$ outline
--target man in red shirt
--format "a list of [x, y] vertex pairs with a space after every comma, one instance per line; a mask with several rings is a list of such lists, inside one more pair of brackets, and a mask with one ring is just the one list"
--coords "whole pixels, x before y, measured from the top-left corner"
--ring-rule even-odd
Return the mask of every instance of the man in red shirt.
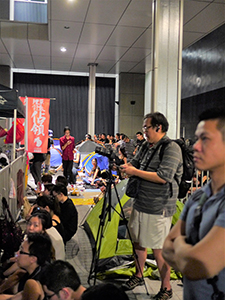
[[74, 183], [73, 173], [72, 172], [73, 162], [73, 158], [74, 156], [73, 151], [75, 147], [75, 141], [74, 137], [70, 136], [70, 129], [67, 125], [64, 129], [64, 136], [60, 138], [60, 146], [62, 150], [62, 155], [63, 171], [64, 169], [63, 173], [67, 180], [72, 184]]

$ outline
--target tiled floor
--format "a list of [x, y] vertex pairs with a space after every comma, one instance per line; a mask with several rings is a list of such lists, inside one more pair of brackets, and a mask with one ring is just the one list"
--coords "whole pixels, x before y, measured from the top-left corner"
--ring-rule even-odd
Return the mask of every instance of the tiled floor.
[[[89, 286], [87, 282], [88, 277], [90, 269], [92, 256], [91, 246], [87, 235], [81, 225], [76, 234], [67, 244], [66, 255], [66, 259], [74, 266], [80, 277], [82, 283], [85, 287]], [[150, 296], [146, 292], [145, 286], [141, 286], [137, 287], [132, 291], [127, 292], [130, 299], [141, 300], [150, 299], [150, 297], [158, 292], [160, 287], [160, 280], [152, 280], [148, 278], [145, 278], [145, 282]], [[182, 299], [183, 295], [183, 291], [182, 284], [180, 280], [171, 281], [173, 291], [173, 295], [172, 299], [177, 300]], [[84, 215], [85, 217], [90, 206], [77, 206], [79, 217], [79, 223], [84, 220]], [[111, 282], [119, 285], [121, 284], [121, 280], [111, 280]], [[101, 281], [96, 280], [96, 284]]]

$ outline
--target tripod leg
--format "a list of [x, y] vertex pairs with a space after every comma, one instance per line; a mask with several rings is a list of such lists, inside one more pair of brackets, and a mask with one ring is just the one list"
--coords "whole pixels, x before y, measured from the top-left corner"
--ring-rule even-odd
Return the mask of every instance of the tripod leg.
[[[117, 196], [118, 202], [121, 210], [121, 214], [124, 221], [125, 219], [126, 221], [125, 223], [127, 232], [132, 245], [133, 255], [135, 262], [137, 270], [136, 271], [140, 274], [142, 279], [144, 280], [143, 274], [144, 267], [143, 269], [142, 265], [143, 267], [143, 263], [140, 264], [139, 257], [136, 250], [133, 242], [132, 241], [131, 235], [130, 232], [128, 225], [128, 223], [126, 219], [125, 216], [122, 205], [121, 204], [119, 197], [118, 192], [116, 188], [115, 181], [114, 183], [114, 188]], [[149, 294], [146, 283], [145, 284], [145, 280], [144, 282], [145, 290], [146, 290], [146, 294], [149, 295]], [[143, 255], [143, 259], [145, 256], [145, 262], [146, 260], [147, 254], [147, 250], [146, 248], [146, 253], [144, 257]]]

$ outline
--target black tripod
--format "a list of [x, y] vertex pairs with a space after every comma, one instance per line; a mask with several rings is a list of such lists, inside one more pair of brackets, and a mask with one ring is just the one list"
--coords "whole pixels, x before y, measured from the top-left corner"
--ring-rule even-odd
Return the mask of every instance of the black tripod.
[[[131, 240], [133, 252], [133, 255], [138, 265], [138, 266], [140, 270], [140, 267], [137, 254], [136, 253], [133, 242], [132, 241], [129, 229], [127, 225], [127, 222], [116, 187], [115, 181], [113, 177], [112, 172], [111, 166], [109, 166], [109, 170], [107, 172], [107, 178], [106, 182], [107, 182], [105, 194], [104, 196], [102, 210], [100, 216], [99, 215], [100, 221], [96, 237], [95, 246], [93, 252], [93, 256], [89, 274], [88, 278], [88, 282], [90, 285], [90, 280], [94, 278], [94, 285], [96, 284], [96, 280], [98, 271], [100, 251], [101, 249], [102, 238], [104, 238], [104, 230], [106, 221], [110, 222], [111, 220], [111, 209], [112, 209], [117, 213], [118, 213], [122, 220], [124, 221], [129, 238]], [[113, 185], [120, 208], [121, 212], [120, 214], [112, 205], [112, 196], [111, 192], [112, 188], [112, 184]], [[145, 287], [147, 295], [149, 295], [146, 284], [145, 283]], [[143, 273], [142, 276], [143, 278]]]

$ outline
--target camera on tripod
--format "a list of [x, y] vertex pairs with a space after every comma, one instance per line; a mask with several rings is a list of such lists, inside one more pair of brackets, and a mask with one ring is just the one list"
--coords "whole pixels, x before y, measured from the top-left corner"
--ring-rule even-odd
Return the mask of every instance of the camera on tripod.
[[107, 156], [106, 157], [110, 159], [108, 160], [113, 160], [114, 156], [112, 158], [113, 152], [113, 151], [111, 147], [111, 145], [105, 145], [105, 147], [97, 146], [96, 145], [95, 152], [103, 156]]

